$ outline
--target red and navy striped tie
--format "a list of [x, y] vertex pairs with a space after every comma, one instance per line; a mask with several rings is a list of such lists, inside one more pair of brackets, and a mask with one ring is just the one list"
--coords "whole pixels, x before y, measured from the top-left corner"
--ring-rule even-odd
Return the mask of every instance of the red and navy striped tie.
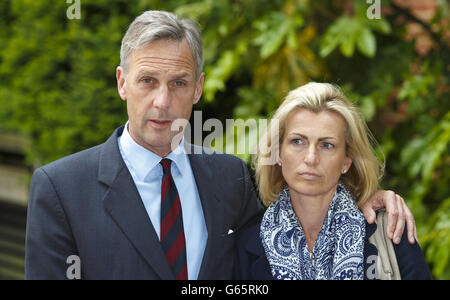
[[163, 168], [163, 176], [161, 188], [161, 216], [160, 237], [160, 241], [168, 262], [174, 274], [176, 280], [188, 280], [188, 275], [186, 253], [186, 245], [183, 224], [181, 205], [178, 192], [171, 174], [171, 160], [167, 159], [162, 159], [160, 162]]

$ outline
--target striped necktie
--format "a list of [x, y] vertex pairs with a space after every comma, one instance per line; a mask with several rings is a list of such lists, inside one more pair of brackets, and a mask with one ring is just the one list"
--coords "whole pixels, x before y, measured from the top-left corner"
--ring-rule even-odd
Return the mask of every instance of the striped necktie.
[[167, 260], [172, 270], [176, 280], [188, 280], [188, 275], [186, 253], [186, 247], [185, 236], [183, 227], [182, 210], [178, 192], [171, 174], [171, 160], [167, 159], [162, 159], [160, 162], [163, 168], [163, 175], [161, 189], [161, 216], [160, 237], [160, 241]]

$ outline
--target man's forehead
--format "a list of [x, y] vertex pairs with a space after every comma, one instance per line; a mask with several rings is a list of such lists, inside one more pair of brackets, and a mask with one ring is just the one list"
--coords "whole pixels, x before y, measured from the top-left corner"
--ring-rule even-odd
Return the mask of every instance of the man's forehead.
[[158, 40], [147, 44], [147, 45], [142, 48], [133, 50], [131, 54], [131, 62], [134, 67], [140, 69], [143, 67], [162, 69], [167, 68], [178, 68], [187, 71], [195, 72], [195, 63], [190, 49], [188, 43], [184, 40], [180, 41], [166, 40]]
[[161, 67], [156, 64], [153, 64], [149, 65], [145, 64], [145, 65], [138, 66], [136, 70], [136, 77], [148, 76], [153, 77], [158, 76], [163, 73], [167, 73], [168, 74], [172, 77], [183, 78], [189, 78], [194, 76], [194, 70], [189, 70], [182, 68], [172, 68], [165, 66], [165, 65]]

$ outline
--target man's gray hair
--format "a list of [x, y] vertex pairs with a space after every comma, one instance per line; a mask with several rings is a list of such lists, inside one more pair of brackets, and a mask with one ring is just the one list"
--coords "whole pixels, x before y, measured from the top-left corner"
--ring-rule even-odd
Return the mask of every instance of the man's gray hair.
[[190, 19], [181, 19], [174, 14], [163, 11], [150, 10], [145, 12], [139, 16], [132, 22], [123, 38], [120, 53], [120, 65], [123, 69], [125, 74], [127, 74], [129, 65], [129, 61], [132, 50], [140, 49], [152, 42], [157, 40], [164, 39], [178, 41], [186, 40], [191, 50], [195, 64], [196, 72], [196, 80], [198, 80], [202, 72], [203, 66], [202, 39], [198, 28], [196, 22]]

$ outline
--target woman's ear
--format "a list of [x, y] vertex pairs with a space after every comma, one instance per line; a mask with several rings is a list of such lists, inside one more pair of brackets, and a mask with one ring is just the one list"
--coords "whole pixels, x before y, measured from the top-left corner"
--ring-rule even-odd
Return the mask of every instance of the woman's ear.
[[282, 164], [282, 160], [280, 156], [280, 153], [278, 153], [276, 162], [281, 168]]
[[352, 164], [352, 159], [350, 157], [346, 156], [342, 170], [341, 174], [342, 173], [343, 174], [347, 173], [350, 168]]

